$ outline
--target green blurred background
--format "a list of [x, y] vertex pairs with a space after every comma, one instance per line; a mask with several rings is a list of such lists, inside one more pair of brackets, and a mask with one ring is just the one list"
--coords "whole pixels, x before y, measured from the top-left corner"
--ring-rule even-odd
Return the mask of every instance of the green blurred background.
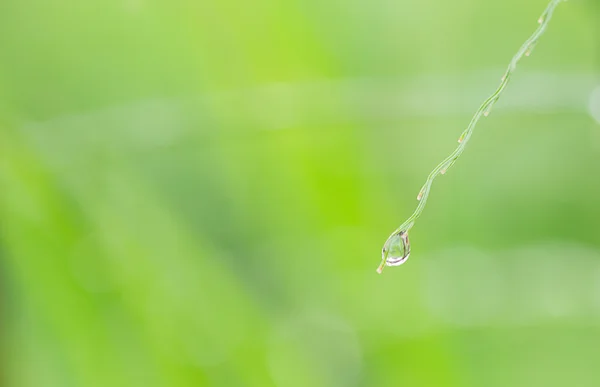
[[413, 254], [406, 265], [376, 275], [381, 246], [390, 232], [409, 216], [416, 206], [415, 198], [429, 171], [452, 150], [475, 109], [495, 89], [511, 56], [534, 29], [547, 0], [487, 2], [472, 0], [284, 0], [1, 0], [0, 5], [0, 385], [12, 387], [203, 386], [578, 386], [600, 386], [600, 2], [575, 0], [562, 4], [531, 58], [524, 59], [491, 116], [481, 122], [463, 158], [435, 184], [426, 210], [411, 233]]

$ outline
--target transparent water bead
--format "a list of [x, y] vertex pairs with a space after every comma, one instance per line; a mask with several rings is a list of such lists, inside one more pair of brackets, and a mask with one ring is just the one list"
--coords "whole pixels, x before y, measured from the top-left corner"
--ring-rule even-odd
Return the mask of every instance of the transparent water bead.
[[[382, 251], [382, 259], [386, 266], [398, 266], [406, 262], [410, 255], [410, 244], [407, 231], [401, 231], [391, 236], [386, 242]], [[383, 269], [383, 264], [377, 270], [380, 274]]]

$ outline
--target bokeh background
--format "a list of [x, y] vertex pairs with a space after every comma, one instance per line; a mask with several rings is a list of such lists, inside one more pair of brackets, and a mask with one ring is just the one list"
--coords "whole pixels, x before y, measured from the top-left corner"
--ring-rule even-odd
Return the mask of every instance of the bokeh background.
[[389, 233], [414, 211], [418, 191], [430, 170], [452, 150], [477, 107], [495, 89], [510, 58], [535, 28], [547, 0], [523, 1], [253, 0], [1, 0], [0, 5], [0, 385], [10, 387], [357, 386], [600, 386], [600, 2], [575, 0], [562, 4], [532, 56], [524, 59], [490, 117], [482, 120], [465, 154], [448, 173], [436, 181], [426, 211], [411, 232], [413, 255], [406, 265], [376, 274], [381, 247]]

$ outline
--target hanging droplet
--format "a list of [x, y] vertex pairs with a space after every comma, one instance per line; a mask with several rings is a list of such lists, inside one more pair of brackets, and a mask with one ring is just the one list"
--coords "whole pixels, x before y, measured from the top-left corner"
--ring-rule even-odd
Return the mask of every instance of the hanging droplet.
[[543, 23], [544, 19], [545, 18], [541, 17], [538, 19], [538, 23], [541, 24]]
[[[398, 266], [406, 262], [410, 255], [410, 245], [407, 231], [400, 231], [389, 238], [385, 244], [382, 253], [382, 257], [385, 261], [385, 265], [390, 266]], [[378, 272], [379, 272], [383, 269], [381, 266]]]

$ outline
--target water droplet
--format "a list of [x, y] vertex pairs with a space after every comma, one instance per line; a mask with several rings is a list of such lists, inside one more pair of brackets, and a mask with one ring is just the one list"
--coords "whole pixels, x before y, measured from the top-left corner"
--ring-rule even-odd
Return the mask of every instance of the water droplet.
[[402, 231], [395, 234], [388, 239], [385, 244], [382, 252], [384, 261], [387, 266], [398, 266], [404, 263], [409, 258], [410, 252], [410, 245], [408, 236], [408, 232]]

